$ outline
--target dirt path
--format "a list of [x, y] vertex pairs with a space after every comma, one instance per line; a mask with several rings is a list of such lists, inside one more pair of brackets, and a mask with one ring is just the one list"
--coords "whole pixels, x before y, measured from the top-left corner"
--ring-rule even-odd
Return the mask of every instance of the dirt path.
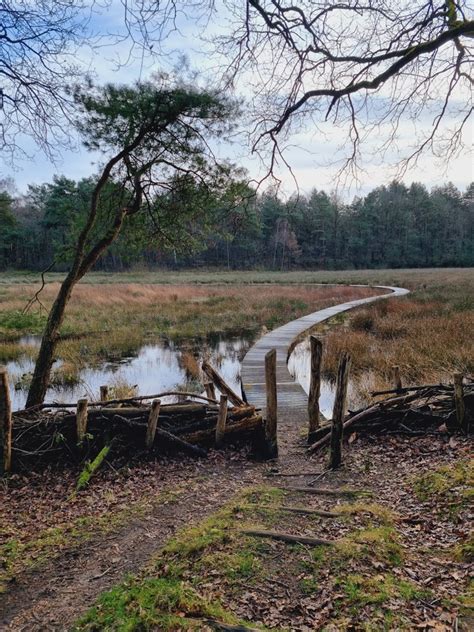
[[183, 469], [182, 477], [173, 477], [172, 488], [185, 486], [185, 491], [179, 494], [176, 500], [164, 505], [160, 504], [144, 517], [133, 518], [117, 532], [95, 538], [83, 545], [66, 551], [37, 570], [25, 573], [11, 586], [5, 595], [0, 596], [0, 629], [5, 630], [23, 631], [63, 630], [93, 603], [98, 594], [118, 583], [129, 573], [136, 572], [177, 530], [200, 520], [217, 509], [241, 488], [262, 480], [262, 465], [228, 461], [220, 464], [205, 464], [196, 472], [190, 474]]

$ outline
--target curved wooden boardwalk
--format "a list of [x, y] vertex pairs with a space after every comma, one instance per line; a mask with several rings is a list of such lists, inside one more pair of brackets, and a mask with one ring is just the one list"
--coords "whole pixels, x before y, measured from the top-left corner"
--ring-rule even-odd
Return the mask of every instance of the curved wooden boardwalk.
[[315, 325], [336, 315], [358, 306], [370, 303], [380, 299], [408, 294], [409, 290], [402, 288], [386, 286], [373, 286], [375, 287], [390, 290], [385, 294], [351, 301], [320, 310], [290, 322], [264, 335], [248, 352], [243, 360], [241, 370], [242, 388], [249, 403], [265, 410], [266, 401], [264, 357], [267, 352], [272, 349], [276, 349], [277, 355], [277, 385], [279, 418], [282, 414], [288, 417], [290, 413], [295, 422], [305, 419], [307, 414], [307, 395], [299, 383], [295, 382], [288, 370], [287, 365], [288, 350], [295, 338]]

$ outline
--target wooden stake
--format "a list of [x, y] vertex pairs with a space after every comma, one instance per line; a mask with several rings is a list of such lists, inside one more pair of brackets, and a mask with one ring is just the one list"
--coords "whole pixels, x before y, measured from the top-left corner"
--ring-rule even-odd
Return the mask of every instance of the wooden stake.
[[104, 385], [100, 386], [100, 401], [103, 402], [107, 401], [108, 397], [108, 387], [107, 385]]
[[267, 458], [272, 459], [278, 457], [277, 431], [277, 395], [276, 372], [276, 350], [274, 349], [265, 354], [265, 372], [266, 394], [266, 413], [265, 434], [267, 454]]
[[402, 382], [400, 372], [400, 367], [397, 365], [393, 365], [392, 368], [393, 383], [395, 391], [399, 392], [402, 388]]
[[308, 436], [308, 443], [310, 443], [312, 433], [320, 426], [320, 410], [319, 405], [321, 378], [322, 351], [323, 349], [321, 341], [314, 336], [310, 336], [311, 356], [311, 377], [308, 401], [308, 417], [309, 421]]
[[204, 384], [206, 395], [209, 399], [216, 399], [216, 395], [215, 388], [213, 383], [207, 380]]
[[342, 461], [342, 447], [343, 425], [346, 408], [347, 393], [348, 387], [349, 372], [351, 360], [349, 354], [345, 353], [341, 357], [339, 364], [338, 370], [336, 392], [333, 413], [330, 447], [330, 453], [329, 468], [332, 469], [339, 467]]
[[457, 423], [460, 431], [467, 435], [468, 429], [466, 421], [465, 408], [464, 398], [463, 379], [463, 375], [460, 373], [455, 373], [453, 377], [454, 379], [454, 394], [456, 414]]
[[12, 459], [11, 455], [12, 445], [12, 417], [11, 402], [9, 388], [8, 372], [5, 367], [0, 367], [0, 429], [3, 440], [3, 471], [8, 473], [11, 469]]
[[78, 399], [77, 405], [76, 416], [77, 439], [78, 443], [82, 442], [85, 436], [87, 427], [88, 415], [88, 398]]
[[145, 443], [147, 449], [151, 449], [154, 443], [157, 426], [161, 403], [161, 400], [157, 399], [152, 401], [151, 408], [148, 419]]
[[202, 370], [215, 385], [216, 385], [220, 392], [228, 396], [229, 401], [236, 406], [245, 406], [245, 402], [228, 386], [224, 380], [211, 365], [204, 361], [202, 364]]
[[228, 399], [226, 395], [220, 395], [220, 403], [217, 422], [216, 429], [215, 443], [217, 448], [222, 446], [225, 433], [227, 416], [227, 399]]

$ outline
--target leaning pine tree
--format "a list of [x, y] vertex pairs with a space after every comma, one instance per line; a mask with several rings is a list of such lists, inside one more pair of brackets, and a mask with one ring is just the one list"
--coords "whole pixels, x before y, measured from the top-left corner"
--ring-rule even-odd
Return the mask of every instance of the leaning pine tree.
[[[139, 221], [141, 213], [145, 222], [161, 193], [183, 178], [210, 192], [222, 189], [230, 174], [229, 166], [217, 162], [209, 146], [208, 139], [224, 134], [235, 109], [232, 104], [217, 94], [177, 85], [171, 87], [149, 83], [140, 83], [133, 87], [108, 85], [99, 89], [89, 86], [85, 89], [76, 89], [75, 98], [81, 113], [79, 128], [88, 149], [103, 152], [107, 157], [93, 190], [85, 217], [72, 253], [70, 268], [59, 290], [48, 316], [26, 403], [27, 408], [38, 405], [44, 401], [66, 308], [74, 287], [118, 237], [128, 220]], [[108, 198], [112, 184], [115, 192], [112, 204]], [[179, 232], [180, 217], [174, 219]]]

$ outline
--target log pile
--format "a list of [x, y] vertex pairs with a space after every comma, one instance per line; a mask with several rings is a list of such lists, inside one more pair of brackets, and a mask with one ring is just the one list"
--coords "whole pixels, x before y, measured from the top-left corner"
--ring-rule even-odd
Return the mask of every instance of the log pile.
[[[160, 405], [158, 415], [153, 418], [152, 411], [159, 407], [131, 400], [120, 404], [94, 403], [87, 406], [86, 422], [81, 415], [84, 404], [80, 401], [76, 412], [64, 407], [14, 413], [13, 422], [12, 450], [15, 462], [26, 466], [27, 462], [51, 462], [80, 461], [99, 451], [103, 445], [114, 439], [114, 454], [124, 454], [149, 452], [153, 454], [178, 451], [194, 456], [206, 456], [206, 449], [215, 445], [219, 407], [217, 403], [206, 402], [198, 403], [187, 400], [181, 403]], [[224, 412], [224, 427], [220, 429], [220, 442], [226, 444], [257, 444], [263, 431], [262, 417], [254, 407], [244, 406], [227, 408]]]
[[[73, 403], [47, 403], [34, 408], [13, 413], [10, 436], [4, 435], [4, 444], [9, 444], [16, 470], [39, 465], [77, 463], [93, 458], [105, 448], [113, 445], [113, 456], [127, 459], [160, 453], [181, 452], [192, 456], [205, 457], [208, 448], [229, 445], [241, 446], [250, 445], [255, 454], [264, 454], [264, 422], [259, 410], [249, 405], [227, 385], [219, 374], [208, 365], [204, 365], [203, 370], [221, 392], [220, 400], [192, 393], [170, 392], [124, 399], [106, 400], [106, 387], [101, 388], [101, 402], [88, 402], [86, 398]], [[161, 398], [178, 397], [178, 403], [162, 403]], [[216, 393], [207, 386], [206, 392]]]
[[[453, 385], [443, 384], [406, 387], [372, 393], [373, 397], [385, 396], [364, 409], [352, 411], [344, 418], [343, 430], [345, 437], [355, 432], [363, 434], [372, 433], [419, 435], [442, 430], [454, 433], [468, 434], [474, 424], [474, 380], [465, 380], [460, 393], [455, 380]], [[332, 425], [330, 421], [311, 433], [311, 444], [307, 452], [312, 453], [329, 444]]]

